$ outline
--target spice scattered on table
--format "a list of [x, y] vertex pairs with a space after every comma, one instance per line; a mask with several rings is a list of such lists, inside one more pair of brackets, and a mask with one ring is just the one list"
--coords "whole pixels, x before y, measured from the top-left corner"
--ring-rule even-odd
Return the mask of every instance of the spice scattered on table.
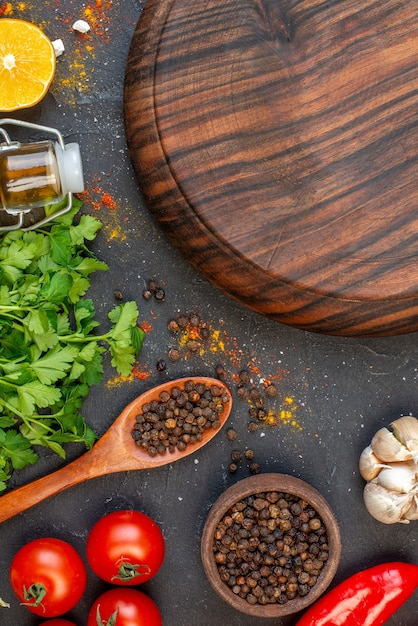
[[[169, 370], [171, 365], [182, 361], [199, 360], [214, 367], [214, 376], [224, 383], [229, 379], [231, 385], [235, 385], [237, 398], [249, 404], [248, 410], [251, 419], [248, 425], [249, 432], [256, 432], [267, 427], [286, 426], [295, 431], [302, 431], [303, 427], [296, 418], [300, 406], [289, 392], [284, 394], [280, 384], [287, 375], [285, 370], [278, 368], [267, 375], [263, 373], [256, 355], [246, 358], [246, 352], [239, 344], [237, 338], [229, 333], [223, 320], [219, 320], [217, 326], [212, 319], [207, 319], [197, 310], [183, 312], [182, 311], [168, 319], [167, 326], [169, 341], [165, 356], [160, 356], [156, 362], [156, 371], [163, 372]], [[142, 295], [146, 301], [158, 300], [157, 293], [162, 289], [164, 293], [160, 299], [162, 303], [165, 299], [165, 282], [153, 277], [147, 283]], [[213, 363], [214, 357], [218, 362]], [[253, 469], [257, 471], [256, 464]]]
[[[259, 384], [255, 384], [248, 370], [243, 369], [239, 373], [236, 379], [236, 387], [237, 397], [248, 402], [249, 406], [249, 414], [251, 421], [248, 425], [249, 432], [255, 432], [262, 426], [276, 426], [280, 424], [290, 425], [297, 430], [303, 430], [295, 418], [295, 411], [296, 407], [293, 398], [289, 396], [285, 396], [279, 408], [271, 407], [269, 403], [275, 399], [277, 395], [277, 385], [270, 379], [263, 379]], [[219, 365], [216, 368], [216, 373], [220, 379], [224, 379], [226, 374], [223, 366]]]
[[170, 352], [174, 349], [178, 351], [178, 358], [187, 359], [190, 355], [202, 356], [207, 352], [213, 353], [221, 352], [225, 352], [225, 342], [219, 330], [214, 328], [213, 325], [206, 322], [197, 313], [193, 312], [188, 314], [184, 313], [180, 313], [176, 318], [169, 320], [167, 327], [170, 333], [176, 337], [177, 341], [177, 347], [170, 349]]
[[126, 223], [129, 221], [125, 211], [120, 211], [120, 201], [116, 198], [111, 189], [110, 174], [99, 175], [94, 175], [84, 191], [76, 196], [87, 206], [89, 206], [95, 211], [102, 211], [101, 220], [103, 225], [103, 229], [106, 234], [108, 242], [115, 240], [122, 242], [126, 241], [127, 237], [127, 232]]
[[158, 281], [154, 280], [148, 280], [147, 288], [143, 291], [142, 295], [144, 299], [149, 300], [153, 297], [157, 301], [161, 302], [165, 300], [165, 293], [164, 288], [160, 285]]
[[251, 495], [235, 503], [221, 519], [215, 530], [213, 544], [213, 554], [221, 580], [230, 587], [233, 593], [244, 599], [250, 604], [285, 604], [294, 598], [306, 596], [315, 585], [321, 572], [329, 557], [327, 530], [320, 516], [309, 503], [291, 494], [273, 491]]
[[230, 462], [228, 466], [229, 473], [233, 474], [237, 472], [239, 467], [243, 462], [247, 463], [250, 474], [256, 474], [260, 473], [261, 469], [259, 464], [254, 461], [254, 451], [251, 449], [245, 449], [244, 453], [240, 450], [232, 450], [230, 457]]
[[184, 450], [188, 445], [201, 441], [205, 430], [219, 428], [221, 424], [219, 418], [230, 399], [221, 386], [215, 385], [208, 385], [190, 380], [185, 382], [184, 389], [176, 386], [169, 391], [162, 392], [159, 399], [143, 405], [142, 412], [137, 416], [132, 436], [138, 446], [147, 451], [150, 456], [154, 456], [177, 450]]
[[[234, 374], [245, 358], [244, 351], [239, 346], [236, 338], [229, 335], [220, 322], [218, 328], [211, 320], [206, 320], [196, 312], [181, 313], [168, 321], [167, 328], [171, 335], [176, 338], [176, 345], [169, 348], [168, 353], [171, 361], [176, 361], [180, 359], [186, 360], [198, 356], [203, 357], [208, 354], [212, 356], [221, 355], [228, 364], [218, 362], [215, 366], [215, 376], [224, 382], [230, 374], [236, 385], [237, 395], [242, 399], [251, 400], [258, 389], [258, 395], [264, 395], [268, 398], [273, 399], [277, 396], [277, 383], [285, 373], [279, 370], [268, 378], [263, 377], [262, 373], [257, 365], [257, 360], [255, 356], [249, 360], [247, 368], [240, 367], [238, 374]], [[297, 429], [301, 429], [295, 418], [296, 405], [290, 396], [286, 396], [279, 410], [275, 411], [270, 410], [265, 421], [268, 425], [275, 425], [279, 423], [290, 424]]]

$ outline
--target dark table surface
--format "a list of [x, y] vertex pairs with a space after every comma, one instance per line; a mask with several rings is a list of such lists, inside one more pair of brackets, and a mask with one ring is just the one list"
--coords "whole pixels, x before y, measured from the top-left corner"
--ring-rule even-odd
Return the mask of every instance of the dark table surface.
[[[0, 611], [0, 623], [9, 626], [37, 625], [41, 621], [19, 605], [8, 583], [8, 569], [15, 551], [32, 538], [50, 535], [70, 541], [85, 558], [85, 543], [89, 529], [104, 513], [123, 508], [138, 508], [158, 521], [166, 541], [166, 559], [158, 575], [143, 587], [159, 605], [165, 626], [260, 625], [266, 621], [247, 617], [226, 605], [212, 590], [205, 577], [200, 558], [200, 537], [210, 506], [226, 488], [250, 474], [248, 463], [242, 463], [234, 475], [228, 471], [232, 449], [252, 449], [262, 472], [283, 472], [307, 480], [325, 496], [338, 518], [342, 540], [342, 559], [333, 585], [359, 570], [390, 559], [418, 562], [415, 524], [387, 526], [376, 521], [365, 510], [362, 497], [364, 482], [358, 472], [358, 457], [377, 429], [403, 414], [416, 413], [418, 348], [415, 334], [377, 339], [338, 338], [309, 333], [271, 321], [236, 303], [202, 278], [173, 248], [149, 213], [141, 197], [126, 147], [123, 118], [123, 79], [129, 44], [144, 3], [137, 0], [109, 1], [49, 0], [0, 3], [0, 15], [25, 19], [41, 26], [52, 40], [62, 38], [66, 51], [57, 61], [57, 73], [49, 93], [42, 103], [14, 117], [60, 129], [66, 139], [81, 143], [85, 177], [84, 209], [101, 220], [103, 227], [93, 246], [97, 256], [108, 263], [110, 271], [94, 274], [90, 295], [96, 304], [97, 318], [104, 322], [108, 311], [116, 304], [114, 290], [121, 291], [125, 300], [137, 300], [141, 322], [148, 332], [134, 376], [123, 381], [107, 363], [102, 384], [93, 388], [83, 407], [84, 416], [100, 436], [129, 401], [147, 389], [166, 380], [195, 374], [213, 376], [218, 363], [224, 366], [235, 400], [230, 422], [238, 436], [232, 444], [223, 431], [207, 447], [177, 463], [149, 471], [127, 472], [101, 477], [68, 490], [1, 524], [0, 529], [0, 596], [12, 605]], [[255, 387], [271, 378], [279, 391], [270, 405], [278, 416], [277, 424], [249, 432], [248, 402], [236, 396], [239, 371], [248, 370]], [[189, 351], [166, 327], [171, 318], [196, 312], [212, 332], [198, 352]], [[68, 446], [66, 462], [44, 451], [38, 464], [12, 476], [10, 489], [51, 472], [82, 453], [80, 447]], [[107, 586], [90, 572], [87, 593], [67, 618], [84, 625], [90, 604]], [[415, 626], [418, 596], [414, 596], [386, 623], [390, 626]], [[144, 300], [142, 293], [152, 278], [165, 290], [165, 300]], [[87, 36], [76, 33], [70, 28], [76, 19], [85, 19], [92, 27]], [[169, 348], [179, 349], [182, 357], [174, 363], [168, 357]], [[289, 626], [297, 622], [297, 616], [271, 622]], [[167, 368], [159, 372], [157, 361], [164, 360]]]

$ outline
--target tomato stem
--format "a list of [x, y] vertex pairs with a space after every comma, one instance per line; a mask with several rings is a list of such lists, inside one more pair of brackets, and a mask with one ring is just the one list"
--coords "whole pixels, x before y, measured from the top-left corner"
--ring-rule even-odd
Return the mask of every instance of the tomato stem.
[[110, 615], [108, 620], [105, 622], [103, 622], [100, 613], [100, 605], [97, 606], [96, 616], [97, 626], [116, 626], [116, 621], [119, 611], [118, 607], [111, 615]]
[[24, 586], [24, 596], [25, 602], [22, 603], [22, 605], [30, 607], [34, 607], [43, 606], [42, 601], [45, 597], [47, 592], [46, 587], [41, 583], [33, 583], [27, 590]]
[[[128, 561], [124, 561], [123, 557], [117, 562], [117, 566], [120, 563], [118, 574], [112, 577], [112, 580], [118, 580], [124, 582], [126, 582], [138, 577], [151, 573], [151, 567], [146, 564], [132, 564]], [[143, 568], [144, 571], [140, 572], [140, 568]]]

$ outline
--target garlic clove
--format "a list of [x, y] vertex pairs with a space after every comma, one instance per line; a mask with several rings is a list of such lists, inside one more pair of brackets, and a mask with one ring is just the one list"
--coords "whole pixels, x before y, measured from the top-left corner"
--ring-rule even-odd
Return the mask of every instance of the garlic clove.
[[385, 427], [383, 427], [376, 432], [371, 442], [371, 447], [373, 451], [380, 460], [386, 463], [389, 462], [396, 462], [412, 460], [413, 456], [411, 452], [396, 438], [394, 434]]
[[377, 482], [388, 490], [398, 493], [409, 493], [415, 490], [416, 485], [417, 465], [413, 462], [399, 462], [382, 469], [379, 473], [377, 478]]
[[418, 518], [418, 499], [417, 495], [414, 495], [412, 502], [408, 510], [405, 512], [404, 517], [405, 520], [417, 520]]
[[377, 520], [385, 524], [404, 523], [409, 523], [409, 519], [404, 519], [405, 512], [409, 509], [414, 497], [412, 493], [406, 494], [402, 494], [387, 490], [375, 480], [367, 483], [363, 493], [365, 506], [369, 513]]
[[376, 477], [379, 473], [382, 468], [387, 468], [391, 466], [383, 464], [373, 451], [371, 446], [369, 444], [362, 452], [360, 456], [359, 463], [359, 469], [360, 473], [364, 480], [369, 481]]
[[413, 453], [418, 454], [418, 419], [412, 416], [404, 416], [391, 423], [395, 437], [406, 447]]

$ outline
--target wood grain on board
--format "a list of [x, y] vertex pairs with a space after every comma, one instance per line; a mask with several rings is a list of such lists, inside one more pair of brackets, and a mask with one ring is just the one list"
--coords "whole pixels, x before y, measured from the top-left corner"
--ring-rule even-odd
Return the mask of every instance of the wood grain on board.
[[213, 284], [246, 306], [283, 323], [310, 331], [349, 336], [394, 335], [418, 330], [418, 209], [417, 204], [418, 136], [418, 1], [384, 0], [297, 0], [280, 2], [273, 0], [147, 0], [133, 36], [126, 69], [124, 103], [126, 132], [130, 155], [145, 201], [174, 245]]

